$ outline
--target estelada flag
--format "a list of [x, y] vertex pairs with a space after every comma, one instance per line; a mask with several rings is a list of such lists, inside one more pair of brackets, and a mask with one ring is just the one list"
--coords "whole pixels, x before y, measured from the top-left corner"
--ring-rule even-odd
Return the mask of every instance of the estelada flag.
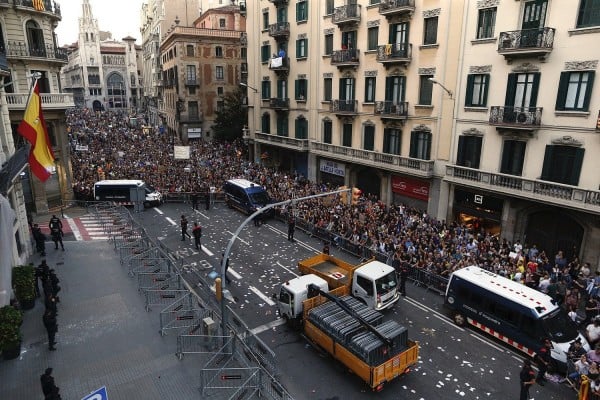
[[28, 103], [25, 112], [24, 117], [17, 129], [18, 133], [32, 144], [29, 156], [29, 162], [31, 170], [35, 176], [44, 182], [49, 178], [50, 174], [49, 170], [54, 166], [54, 156], [50, 144], [47, 128], [43, 116], [38, 81], [36, 80]]
[[45, 9], [44, 0], [33, 0], [33, 7], [38, 11], [44, 11]]

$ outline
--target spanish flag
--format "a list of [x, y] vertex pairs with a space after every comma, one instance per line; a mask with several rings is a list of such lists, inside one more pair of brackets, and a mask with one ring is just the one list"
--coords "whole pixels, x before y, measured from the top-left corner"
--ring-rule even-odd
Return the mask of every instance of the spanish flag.
[[38, 11], [44, 11], [45, 9], [44, 0], [33, 0], [33, 7]]
[[31, 143], [32, 146], [30, 151], [29, 160], [30, 168], [34, 175], [44, 182], [49, 178], [50, 174], [49, 169], [54, 166], [54, 156], [50, 144], [47, 128], [43, 116], [38, 81], [36, 80], [25, 111], [24, 117], [17, 129], [18, 133]]

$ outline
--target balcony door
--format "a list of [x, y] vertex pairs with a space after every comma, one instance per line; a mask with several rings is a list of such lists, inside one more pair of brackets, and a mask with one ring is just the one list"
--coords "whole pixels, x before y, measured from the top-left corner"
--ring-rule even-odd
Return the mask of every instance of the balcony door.
[[277, 22], [279, 23], [283, 23], [288, 22], [287, 8], [285, 7], [278, 7], [277, 10]]
[[405, 91], [405, 84], [406, 76], [390, 76], [386, 77], [385, 98], [386, 103], [396, 105], [400, 104], [404, 101]]
[[543, 36], [542, 28], [544, 28], [548, 0], [533, 0], [525, 3], [524, 8], [522, 26], [522, 30], [520, 40], [520, 48], [537, 47], [541, 47], [541, 43]]
[[537, 72], [533, 73], [513, 73], [509, 74], [508, 78], [504, 112], [503, 118], [505, 123], [514, 123], [523, 122], [527, 119], [527, 115], [523, 115], [523, 113], [535, 112], [540, 78], [540, 73]]
[[401, 22], [403, 23], [392, 24], [390, 25], [389, 40], [389, 44], [404, 44], [408, 43], [408, 32], [409, 26], [408, 22]]
[[355, 97], [355, 82], [354, 78], [341, 78], [339, 84], [339, 95], [340, 101], [344, 101], [346, 103], [350, 103], [354, 101]]

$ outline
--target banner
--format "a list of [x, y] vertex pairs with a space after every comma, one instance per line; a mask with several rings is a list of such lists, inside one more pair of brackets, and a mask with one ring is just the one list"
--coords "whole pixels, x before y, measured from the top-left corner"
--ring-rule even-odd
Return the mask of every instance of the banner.
[[271, 59], [271, 68], [277, 68], [282, 67], [283, 63], [283, 61], [282, 57], [276, 57]]
[[44, 0], [33, 0], [33, 7], [38, 11], [45, 11]]
[[392, 176], [392, 191], [399, 194], [410, 197], [426, 201], [428, 201], [429, 197], [429, 183], [421, 180], [412, 178], [397, 176]]
[[54, 156], [51, 148], [47, 129], [43, 115], [38, 80], [36, 79], [22, 120], [17, 129], [18, 133], [31, 143], [32, 147], [30, 153], [29, 162], [32, 173], [44, 183], [50, 176], [50, 172], [54, 167]]
[[184, 159], [186, 160], [190, 158], [190, 147], [188, 146], [174, 146], [174, 159]]
[[87, 145], [76, 145], [76, 151], [87, 151], [89, 150]]
[[338, 176], [345, 177], [345, 164], [322, 159], [320, 161], [320, 171], [323, 172]]

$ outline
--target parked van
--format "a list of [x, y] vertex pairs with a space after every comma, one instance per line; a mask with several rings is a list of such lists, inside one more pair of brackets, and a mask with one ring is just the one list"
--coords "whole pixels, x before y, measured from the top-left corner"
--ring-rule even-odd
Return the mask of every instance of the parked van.
[[143, 200], [144, 207], [156, 206], [162, 204], [162, 194], [155, 189], [147, 185], [142, 180], [104, 180], [94, 183], [94, 199], [97, 201], [108, 201], [123, 205], [134, 205], [133, 200], [135, 195], [135, 191], [139, 190], [143, 190], [145, 195], [144, 202]]
[[226, 181], [223, 188], [225, 195], [225, 199], [226, 203], [229, 208], [235, 208], [248, 215], [249, 215], [261, 208], [272, 202], [267, 192], [262, 186], [249, 181], [245, 179], [231, 179]]
[[477, 328], [512, 346], [518, 350], [532, 356], [542, 347], [543, 339], [549, 338], [553, 345], [551, 357], [563, 365], [566, 365], [566, 354], [571, 342], [580, 338], [586, 350], [591, 349], [585, 338], [579, 333], [575, 324], [561, 307], [548, 295], [519, 283], [475, 266], [471, 266], [455, 271], [451, 276], [446, 289], [445, 304], [451, 311], [454, 322], [460, 326], [468, 324]]

